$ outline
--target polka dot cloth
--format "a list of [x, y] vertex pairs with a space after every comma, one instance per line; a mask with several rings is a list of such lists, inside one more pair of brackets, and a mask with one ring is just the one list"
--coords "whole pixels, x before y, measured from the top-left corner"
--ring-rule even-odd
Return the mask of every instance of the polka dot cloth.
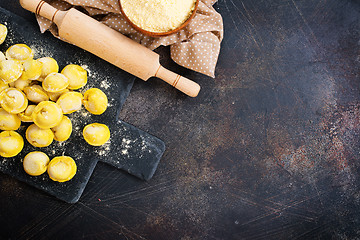
[[[214, 73], [220, 49], [220, 44], [223, 38], [223, 23], [221, 15], [211, 6], [218, 0], [200, 0], [196, 14], [190, 23], [182, 30], [172, 35], [158, 38], [153, 38], [142, 34], [133, 29], [121, 15], [118, 0], [45, 0], [52, 5], [61, 10], [67, 10], [74, 6], [81, 7], [92, 17], [132, 39], [153, 50], [160, 46], [170, 46], [171, 53], [171, 57], [177, 64], [212, 77], [215, 77]], [[37, 15], [38, 24], [39, 23], [41, 32], [49, 30], [57, 37], [57, 28], [51, 21]]]

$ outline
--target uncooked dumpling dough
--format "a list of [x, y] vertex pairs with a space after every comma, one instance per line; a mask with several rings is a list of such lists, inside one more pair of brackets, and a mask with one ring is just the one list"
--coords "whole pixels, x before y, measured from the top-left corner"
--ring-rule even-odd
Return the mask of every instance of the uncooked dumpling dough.
[[20, 61], [16, 60], [3, 60], [5, 61], [0, 61], [0, 80], [4, 81], [5, 83], [9, 83], [14, 82], [19, 79], [22, 74], [23, 70], [23, 66]]
[[49, 158], [45, 153], [38, 151], [33, 151], [35, 152], [31, 152], [26, 155], [23, 161], [23, 166], [26, 173], [32, 176], [38, 176], [46, 172], [50, 159]]
[[64, 182], [71, 180], [75, 175], [77, 170], [77, 167], [75, 162], [71, 157], [65, 156], [58, 156], [60, 157], [56, 157], [51, 160], [48, 166], [48, 172], [49, 176], [53, 181]]
[[58, 99], [56, 103], [60, 106], [63, 112], [63, 114], [69, 114], [76, 111], [80, 110], [82, 106], [83, 95], [81, 93], [77, 92], [69, 92], [62, 94]]
[[72, 123], [70, 119], [67, 116], [63, 115], [63, 117], [60, 123], [56, 126], [50, 129], [52, 130], [54, 134], [54, 139], [57, 141], [61, 141], [59, 142], [65, 141], [69, 138], [72, 132]]
[[72, 90], [78, 89], [86, 85], [87, 81], [87, 72], [85, 69], [78, 65], [72, 64], [68, 65], [60, 72], [63, 74], [69, 79], [69, 84], [68, 88]]
[[7, 59], [18, 60], [23, 63], [25, 61], [29, 59], [33, 59], [34, 54], [31, 48], [29, 47], [25, 44], [15, 44], [8, 48], [6, 52], [5, 53]]
[[7, 88], [0, 93], [0, 104], [3, 109], [8, 112], [14, 114], [16, 114], [24, 111], [28, 105], [28, 100], [26, 96], [21, 90], [14, 88]]
[[48, 129], [54, 127], [58, 125], [62, 119], [63, 115], [62, 111], [59, 105], [53, 102], [49, 101], [43, 101], [38, 104], [35, 108], [32, 114], [32, 118], [35, 124], [39, 127], [44, 129]]
[[28, 105], [24, 112], [19, 113], [18, 115], [21, 121], [24, 122], [33, 122], [32, 114], [36, 106], [37, 105]]
[[2, 24], [0, 24], [0, 43], [1, 45], [4, 41], [7, 35], [8, 31], [6, 26]]
[[42, 87], [48, 92], [58, 92], [62, 91], [67, 88], [68, 84], [69, 86], [69, 81], [67, 77], [64, 75], [60, 73], [50, 73], [44, 80], [42, 84]]
[[33, 124], [29, 126], [26, 131], [26, 138], [30, 144], [36, 147], [46, 147], [50, 145], [53, 142], [54, 136], [53, 132], [49, 129], [42, 129], [37, 126], [38, 125]]
[[84, 93], [83, 106], [91, 113], [97, 115], [104, 113], [107, 108], [108, 102], [107, 96], [106, 96], [104, 92], [97, 88], [92, 88], [88, 90]]
[[39, 103], [43, 101], [48, 101], [49, 99], [49, 97], [45, 90], [39, 85], [33, 85], [24, 88], [24, 91], [28, 99], [29, 100], [35, 103]]
[[41, 76], [42, 70], [42, 62], [32, 59], [28, 59], [30, 60], [26, 60], [23, 64], [24, 69], [21, 79], [28, 80], [37, 80]]
[[21, 135], [14, 131], [4, 131], [0, 133], [0, 156], [5, 157], [13, 157], [20, 153], [23, 148], [24, 144], [24, 141]]
[[42, 63], [42, 72], [40, 78], [37, 80], [42, 81], [51, 73], [56, 73], [59, 71], [59, 67], [57, 61], [54, 59], [50, 57], [43, 57], [37, 60]]
[[16, 130], [20, 128], [21, 122], [20, 118], [15, 114], [8, 113], [8, 112], [1, 108], [0, 109], [0, 130]]
[[108, 141], [110, 137], [110, 133], [109, 129], [106, 125], [98, 123], [91, 123], [93, 124], [88, 124], [83, 130], [83, 136], [87, 143], [93, 146], [100, 146], [104, 144]]

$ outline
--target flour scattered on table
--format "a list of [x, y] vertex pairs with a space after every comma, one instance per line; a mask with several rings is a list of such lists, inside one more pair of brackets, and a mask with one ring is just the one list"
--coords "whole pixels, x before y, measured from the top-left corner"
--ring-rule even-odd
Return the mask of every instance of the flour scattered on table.
[[109, 140], [109, 141], [105, 143], [105, 144], [101, 146], [99, 150], [97, 152], [98, 155], [101, 156], [107, 156], [108, 154], [109, 152], [110, 154], [111, 146], [110, 148], [111, 144], [111, 140]]
[[100, 83], [100, 87], [104, 89], [109, 89], [111, 85], [110, 84], [108, 80], [104, 80]]

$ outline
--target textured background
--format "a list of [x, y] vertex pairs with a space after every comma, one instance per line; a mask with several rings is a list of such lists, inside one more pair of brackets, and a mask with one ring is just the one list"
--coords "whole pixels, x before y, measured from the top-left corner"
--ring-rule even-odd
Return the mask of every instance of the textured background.
[[[148, 182], [143, 182], [104, 164], [98, 165], [80, 201], [74, 205], [63, 203], [8, 176], [0, 174], [0, 237], [7, 239], [266, 239], [357, 239], [360, 235], [360, 161], [360, 97], [359, 93], [360, 35], [360, 2], [356, 0], [242, 0], [220, 0], [215, 6], [224, 18], [225, 32], [215, 80], [177, 66], [169, 60], [167, 47], [160, 49], [162, 64], [196, 81], [203, 86], [198, 98], [190, 99], [156, 78], [145, 82], [137, 79], [121, 113], [122, 119], [164, 140], [167, 149], [153, 178]], [[35, 21], [33, 15], [20, 11], [15, 0], [2, 0], [0, 5], [24, 16], [31, 21]]]

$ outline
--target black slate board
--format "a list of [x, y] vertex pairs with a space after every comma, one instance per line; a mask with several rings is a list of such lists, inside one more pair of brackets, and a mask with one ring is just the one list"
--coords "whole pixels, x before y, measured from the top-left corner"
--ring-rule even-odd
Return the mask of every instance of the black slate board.
[[[132, 87], [135, 78], [131, 75], [100, 59], [95, 56], [72, 45], [61, 41], [47, 33], [40, 34], [38, 27], [27, 22], [22, 18], [0, 8], [0, 23], [5, 24], [9, 30], [8, 37], [0, 47], [0, 51], [4, 51], [10, 46], [17, 43], [24, 43], [35, 50], [35, 58], [47, 56], [52, 57], [57, 60], [61, 69], [68, 64], [77, 64], [85, 66], [89, 73], [88, 83], [81, 92], [92, 87], [100, 88], [107, 94], [109, 101], [109, 106], [106, 112], [99, 116], [92, 115], [84, 109], [69, 115], [73, 125], [73, 132], [69, 140], [62, 143], [54, 141], [48, 148], [35, 148], [26, 142], [23, 150], [18, 156], [11, 158], [0, 158], [0, 171], [16, 178], [44, 191], [66, 202], [73, 203], [78, 201], [98, 161], [102, 161], [125, 171], [144, 180], [148, 180], [153, 176], [162, 155], [165, 150], [165, 145], [161, 140], [118, 119], [119, 112]], [[46, 173], [38, 177], [33, 177], [26, 174], [22, 167], [22, 159], [29, 151], [39, 150], [47, 153], [50, 159], [56, 156], [67, 155], [74, 158], [78, 167], [77, 173], [71, 181], [63, 183], [52, 182]], [[87, 144], [82, 137], [82, 130], [85, 125], [94, 122], [100, 122], [109, 126], [111, 133], [111, 140], [102, 147], [93, 147]], [[18, 132], [23, 136], [28, 124], [24, 124]]]

